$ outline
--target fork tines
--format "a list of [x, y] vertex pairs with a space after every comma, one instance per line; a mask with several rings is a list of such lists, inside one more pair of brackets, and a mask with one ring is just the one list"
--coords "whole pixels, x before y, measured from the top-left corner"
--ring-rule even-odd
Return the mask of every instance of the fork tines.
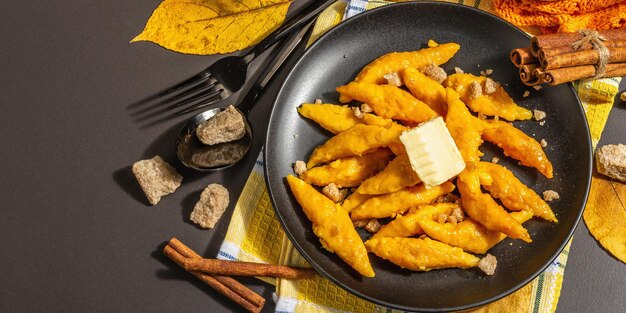
[[153, 96], [152, 96], [135, 105], [153, 103], [149, 106], [143, 108], [131, 114], [138, 121], [143, 121], [173, 110], [177, 108], [181, 108], [168, 117], [173, 117], [199, 109], [213, 104], [225, 98], [226, 97], [225, 90], [211, 74], [208, 70], [205, 70]]

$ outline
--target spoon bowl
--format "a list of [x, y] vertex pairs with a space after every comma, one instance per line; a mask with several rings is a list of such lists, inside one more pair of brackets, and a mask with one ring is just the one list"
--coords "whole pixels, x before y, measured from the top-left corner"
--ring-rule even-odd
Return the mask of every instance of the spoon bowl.
[[199, 125], [208, 120], [224, 109], [220, 108], [215, 108], [196, 115], [188, 120], [178, 133], [176, 147], [177, 145], [177, 155], [182, 164], [192, 169], [200, 171], [218, 171], [232, 166], [242, 159], [248, 152], [252, 144], [252, 130], [245, 114], [237, 109], [238, 113], [242, 116], [245, 127], [245, 133], [243, 137], [237, 140], [229, 142], [212, 145], [206, 145], [199, 140], [196, 135], [196, 130]]

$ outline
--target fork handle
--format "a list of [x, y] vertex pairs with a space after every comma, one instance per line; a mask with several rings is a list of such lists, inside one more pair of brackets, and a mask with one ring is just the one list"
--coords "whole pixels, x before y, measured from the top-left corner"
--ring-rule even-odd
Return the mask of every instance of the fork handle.
[[313, 23], [312, 20], [309, 24], [304, 26], [300, 31], [291, 33], [288, 38], [284, 40], [282, 44], [278, 49], [278, 54], [273, 58], [268, 66], [264, 69], [248, 92], [245, 98], [240, 103], [238, 108], [245, 116], [249, 116], [249, 114], [255, 104], [258, 103], [257, 99], [259, 99], [267, 89], [266, 88], [274, 76], [275, 73], [281, 68], [283, 63], [287, 60], [294, 50], [303, 48], [303, 40], [306, 36]]
[[310, 4], [299, 12], [285, 23], [275, 30], [258, 44], [244, 57], [247, 62], [251, 62], [251, 61], [289, 33], [315, 18], [320, 13], [336, 1], [337, 0], [315, 0]]

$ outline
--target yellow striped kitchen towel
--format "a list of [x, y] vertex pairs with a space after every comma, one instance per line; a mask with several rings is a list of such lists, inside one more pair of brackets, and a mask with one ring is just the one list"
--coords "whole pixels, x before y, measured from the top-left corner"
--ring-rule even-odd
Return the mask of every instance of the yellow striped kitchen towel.
[[[263, 161], [261, 153], [254, 167], [235, 206], [234, 212], [224, 241], [218, 254], [218, 258], [224, 259], [308, 267], [310, 266], [298, 252], [284, 233], [274, 213], [263, 177]], [[276, 285], [276, 312], [284, 313], [301, 312], [395, 312], [386, 308], [361, 299], [340, 288], [320, 275], [308, 279], [295, 281], [280, 279], [263, 279], [268, 282]], [[557, 306], [570, 244], [564, 250], [552, 264], [534, 281], [507, 297], [471, 312], [534, 312], [554, 312]], [[583, 104], [590, 127], [594, 146], [598, 142], [614, 100], [620, 80], [612, 78], [585, 82], [576, 82], [575, 88]], [[310, 43], [349, 16], [390, 3], [383, 1], [352, 0], [348, 2], [337, 2], [322, 13], [316, 22]], [[493, 13], [493, 7], [490, 0], [451, 0], [446, 2], [464, 3]]]

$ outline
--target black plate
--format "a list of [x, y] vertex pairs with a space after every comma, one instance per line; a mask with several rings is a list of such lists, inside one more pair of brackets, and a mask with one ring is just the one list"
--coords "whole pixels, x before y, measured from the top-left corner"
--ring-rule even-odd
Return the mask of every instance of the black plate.
[[[512, 48], [529, 46], [529, 39], [525, 33], [493, 15], [465, 6], [446, 3], [420, 2], [389, 5], [356, 16], [330, 31], [309, 48], [293, 68], [277, 97], [271, 116], [265, 147], [265, 172], [270, 194], [277, 214], [287, 234], [296, 247], [315, 269], [343, 288], [370, 301], [389, 307], [405, 310], [428, 311], [462, 310], [486, 304], [512, 293], [533, 279], [554, 260], [572, 234], [580, 218], [587, 197], [591, 174], [591, 148], [588, 128], [582, 107], [570, 84], [537, 90], [521, 85], [516, 70], [507, 57]], [[555, 177], [549, 181], [535, 170], [517, 165], [515, 161], [505, 157], [497, 147], [483, 143], [484, 161], [496, 156], [524, 182], [538, 192], [550, 189], [557, 191], [562, 199], [550, 203], [560, 222], [555, 224], [535, 219], [524, 224], [532, 236], [533, 244], [507, 239], [489, 251], [498, 258], [498, 267], [495, 275], [487, 277], [478, 270], [449, 269], [420, 273], [404, 270], [371, 254], [370, 258], [376, 273], [376, 278], [363, 278], [336, 256], [324, 250], [312, 231], [310, 223], [291, 194], [284, 178], [292, 172], [291, 164], [298, 160], [306, 160], [314, 148], [329, 138], [330, 134], [311, 122], [299, 116], [296, 109], [301, 103], [320, 98], [325, 102], [336, 103], [339, 99], [334, 87], [350, 82], [363, 66], [379, 56], [392, 51], [408, 51], [424, 48], [429, 38], [441, 43], [458, 42], [462, 49], [444, 68], [450, 74], [456, 66], [477, 75], [481, 70], [494, 69], [493, 75], [519, 104], [530, 109], [541, 109], [547, 113], [547, 121], [543, 127], [535, 121], [516, 122], [515, 125], [538, 140], [547, 139], [546, 153], [554, 165]], [[529, 89], [530, 97], [521, 97]]]

